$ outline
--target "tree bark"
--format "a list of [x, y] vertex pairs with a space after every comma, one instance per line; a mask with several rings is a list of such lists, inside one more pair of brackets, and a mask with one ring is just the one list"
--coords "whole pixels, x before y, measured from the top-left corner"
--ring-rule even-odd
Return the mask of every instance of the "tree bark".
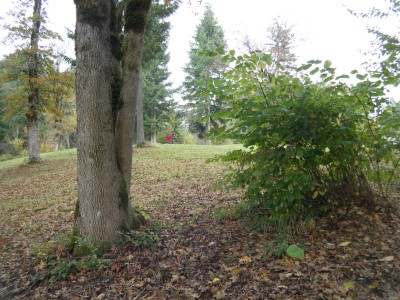
[[121, 103], [117, 118], [116, 129], [116, 143], [117, 159], [124, 178], [126, 183], [126, 189], [129, 196], [130, 188], [132, 164], [133, 129], [134, 125], [134, 117], [136, 113], [140, 75], [142, 51], [143, 47], [145, 26], [147, 21], [147, 15], [151, 4], [151, 0], [129, 0], [126, 2], [125, 43], [123, 50], [123, 85], [121, 93]]
[[38, 128], [38, 116], [39, 94], [38, 72], [39, 68], [39, 55], [38, 50], [40, 26], [41, 26], [41, 17], [42, 0], [34, 0], [33, 20], [29, 53], [28, 82], [29, 80], [28, 111], [26, 114], [27, 120], [28, 144], [28, 163], [40, 162], [40, 146]]
[[113, 19], [116, 15], [115, 10], [116, 0], [75, 0], [77, 12], [76, 39], [76, 87], [78, 130], [78, 200], [76, 209], [75, 224], [77, 234], [95, 244], [102, 251], [109, 249], [111, 245], [119, 239], [119, 232], [125, 228], [130, 228], [132, 224], [131, 207], [129, 200], [132, 163], [132, 151], [133, 137], [132, 132], [138, 85], [139, 68], [143, 41], [143, 35], [147, 14], [151, 0], [128, 0], [125, 14], [127, 19], [133, 15], [135, 20], [139, 19], [144, 22], [140, 29], [132, 25], [132, 21], [128, 19], [125, 24], [127, 31], [125, 35], [126, 44], [124, 57], [123, 84], [121, 92], [113, 89], [119, 88], [115, 84], [117, 63], [113, 47]]
[[136, 113], [137, 127], [137, 143], [135, 143], [139, 146], [141, 145], [145, 142], [144, 127], [144, 123], [143, 100], [142, 79], [142, 68], [140, 65], [139, 74], [138, 94], [137, 97], [137, 109]]
[[129, 226], [130, 216], [128, 196], [124, 193], [123, 178], [117, 166], [115, 151], [115, 140], [112, 108], [111, 89], [110, 14], [112, 3], [108, 0], [81, 0], [76, 2], [77, 15], [76, 36], [76, 56], [77, 62], [76, 79], [77, 116], [78, 120], [77, 136], [78, 150], [78, 199], [75, 218], [76, 230], [78, 235], [97, 245], [102, 250], [107, 250], [112, 242], [118, 239], [118, 233], [124, 225]]

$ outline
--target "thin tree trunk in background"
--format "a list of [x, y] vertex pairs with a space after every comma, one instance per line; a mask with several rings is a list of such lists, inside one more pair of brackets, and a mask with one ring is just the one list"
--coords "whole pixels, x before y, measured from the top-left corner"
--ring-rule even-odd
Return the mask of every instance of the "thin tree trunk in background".
[[39, 67], [39, 55], [38, 50], [40, 26], [41, 26], [41, 17], [42, 0], [35, 0], [33, 15], [33, 22], [29, 53], [29, 68], [28, 73], [29, 89], [28, 102], [29, 106], [26, 114], [27, 120], [28, 142], [28, 163], [40, 162], [40, 144], [39, 140], [38, 117], [39, 93], [38, 73]]
[[156, 125], [157, 120], [156, 117], [156, 113], [155, 104], [153, 104], [152, 107], [152, 112], [151, 129], [151, 142], [152, 144], [156, 144], [157, 142], [157, 123]]
[[137, 130], [137, 140], [136, 144], [139, 146], [143, 144], [145, 142], [144, 129], [144, 119], [143, 104], [143, 100], [142, 79], [142, 68], [140, 65], [139, 74], [139, 79], [137, 97], [137, 108], [136, 112]]
[[66, 149], [70, 149], [70, 139], [69, 134], [67, 131], [64, 135], [65, 142], [66, 144]]
[[[211, 110], [210, 105], [211, 107], [210, 101], [208, 102], [207, 111], [208, 115], [206, 125], [206, 133], [209, 134], [211, 130]], [[207, 145], [211, 145], [211, 140], [207, 139], [206, 138], [206, 143]]]

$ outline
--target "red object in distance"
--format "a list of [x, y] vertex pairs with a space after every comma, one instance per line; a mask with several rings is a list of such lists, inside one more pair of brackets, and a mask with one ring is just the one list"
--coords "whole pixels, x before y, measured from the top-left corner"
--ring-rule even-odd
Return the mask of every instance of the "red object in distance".
[[171, 142], [172, 138], [173, 140], [174, 134], [173, 132], [170, 136], [166, 137], [166, 141], [169, 142]]

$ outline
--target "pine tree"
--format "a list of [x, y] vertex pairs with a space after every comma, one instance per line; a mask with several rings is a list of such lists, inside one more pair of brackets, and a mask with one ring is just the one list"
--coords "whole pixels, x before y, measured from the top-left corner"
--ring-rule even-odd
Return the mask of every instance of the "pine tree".
[[173, 101], [169, 99], [172, 93], [168, 79], [170, 74], [167, 66], [170, 58], [167, 52], [169, 36], [171, 25], [167, 18], [176, 11], [177, 5], [170, 4], [166, 5], [162, 4], [155, 0], [150, 10], [145, 34], [142, 64], [142, 80], [144, 107], [144, 122], [143, 126], [145, 135], [149, 137], [152, 143], [156, 143], [157, 139], [157, 132], [165, 121], [165, 117], [173, 113], [174, 106]]
[[[199, 138], [203, 139], [206, 133], [209, 133], [212, 126], [217, 127], [219, 123], [210, 116], [216, 112], [220, 109], [221, 105], [218, 99], [201, 96], [199, 92], [202, 85], [209, 79], [219, 77], [226, 65], [222, 63], [220, 55], [200, 55], [200, 53], [209, 53], [220, 49], [225, 50], [226, 46], [223, 29], [218, 23], [210, 6], [206, 6], [206, 10], [200, 23], [197, 27], [193, 42], [190, 49], [189, 56], [189, 62], [185, 67], [186, 77], [183, 84], [184, 99], [188, 101], [189, 115], [189, 128], [193, 133], [197, 133]], [[206, 118], [205, 122], [201, 121], [202, 118]], [[208, 145], [212, 142], [207, 141]]]

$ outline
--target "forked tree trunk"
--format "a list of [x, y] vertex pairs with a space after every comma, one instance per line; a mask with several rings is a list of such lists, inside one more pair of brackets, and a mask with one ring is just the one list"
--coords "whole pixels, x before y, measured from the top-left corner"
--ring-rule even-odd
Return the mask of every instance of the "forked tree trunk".
[[38, 123], [39, 90], [38, 76], [39, 64], [39, 55], [38, 50], [40, 26], [41, 26], [41, 14], [42, 0], [35, 0], [34, 5], [32, 30], [31, 35], [30, 48], [28, 53], [29, 57], [29, 67], [28, 73], [29, 89], [28, 102], [29, 106], [26, 114], [27, 120], [28, 144], [28, 163], [40, 162], [40, 149]]
[[110, 245], [118, 240], [120, 231], [124, 228], [131, 226], [131, 206], [129, 201], [132, 161], [132, 142], [133, 114], [135, 110], [138, 81], [138, 68], [140, 64], [143, 41], [143, 34], [148, 10], [150, 6], [150, 0], [127, 0], [126, 18], [133, 15], [144, 22], [140, 30], [133, 30], [128, 18], [125, 25], [128, 30], [125, 35], [126, 42], [121, 100], [113, 111], [112, 90], [115, 65], [110, 43], [110, 22], [115, 16], [115, 0], [75, 0], [77, 11], [76, 42], [76, 57], [77, 61], [76, 80], [77, 111], [78, 119], [78, 199], [75, 218], [76, 232], [82, 237], [95, 244], [103, 251], [109, 249]]

